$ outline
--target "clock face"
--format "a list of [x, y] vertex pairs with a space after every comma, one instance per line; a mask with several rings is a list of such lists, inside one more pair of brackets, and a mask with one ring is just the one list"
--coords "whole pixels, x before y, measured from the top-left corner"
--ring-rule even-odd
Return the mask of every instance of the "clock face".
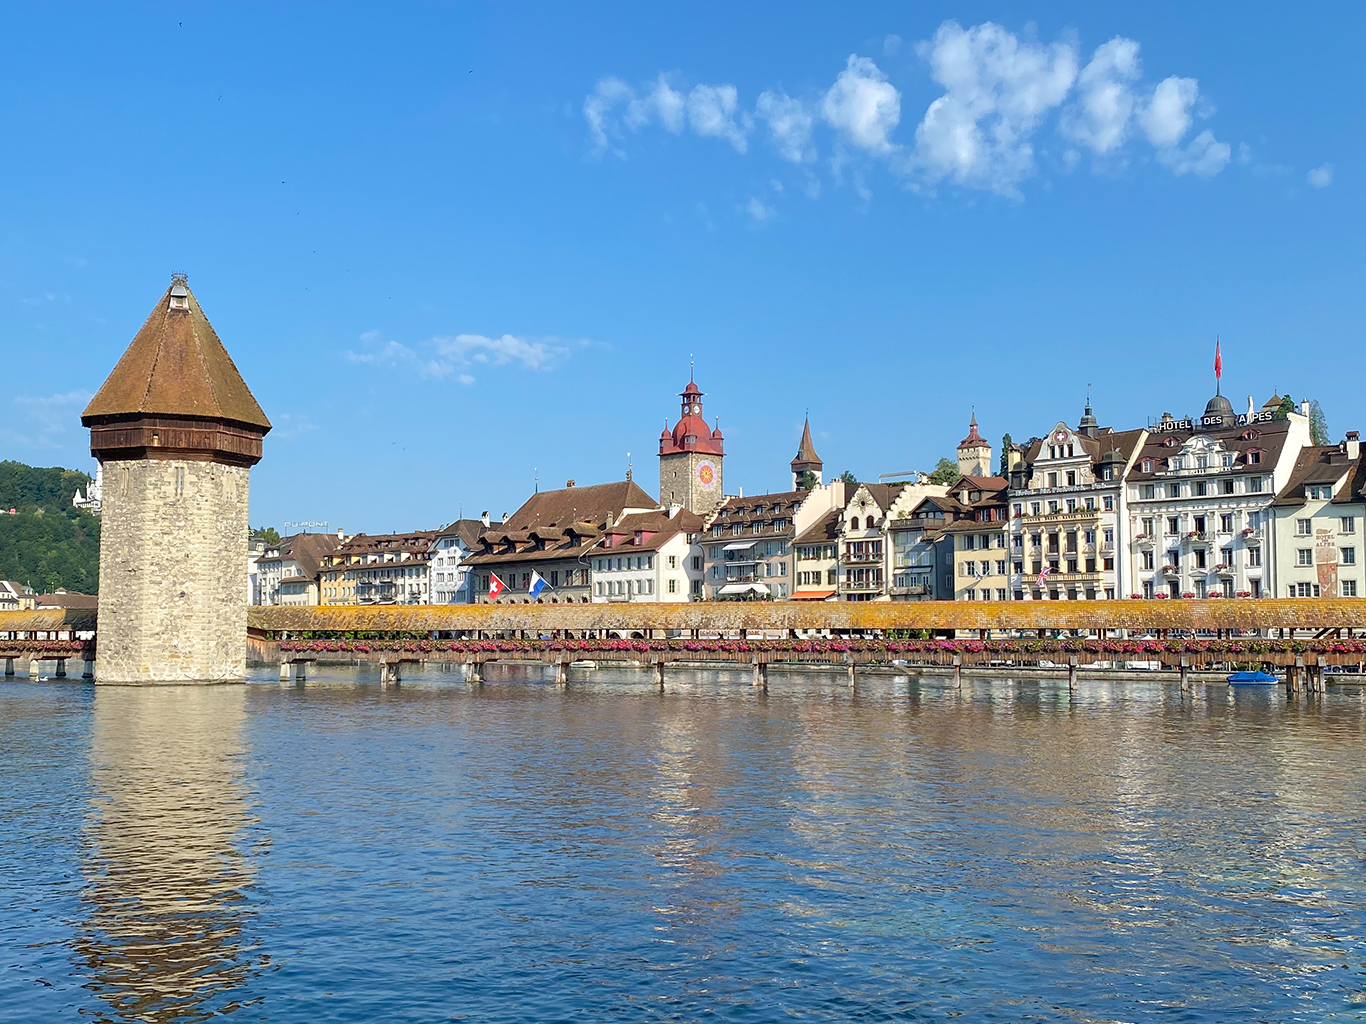
[[691, 413], [694, 415], [698, 415], [700, 412], [700, 406], [694, 403], [691, 407]]
[[698, 482], [702, 487], [710, 489], [716, 485], [716, 473], [714, 465], [709, 462], [703, 462], [698, 465], [696, 472], [696, 477]]

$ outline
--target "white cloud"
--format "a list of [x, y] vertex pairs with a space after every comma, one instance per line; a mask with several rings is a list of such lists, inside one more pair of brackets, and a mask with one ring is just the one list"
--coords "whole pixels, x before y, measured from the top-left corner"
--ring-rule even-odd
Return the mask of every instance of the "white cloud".
[[757, 198], [751, 197], [748, 201], [745, 207], [746, 211], [754, 221], [762, 223], [770, 219], [775, 215], [776, 211]]
[[960, 184], [1018, 196], [1018, 183], [1034, 171], [1034, 153], [1030, 138], [1044, 116], [1064, 102], [1078, 74], [1075, 48], [1061, 42], [1050, 46], [1022, 41], [999, 25], [988, 23], [965, 30], [954, 21], [942, 24], [931, 41], [919, 45], [918, 52], [930, 65], [932, 77], [946, 89], [945, 94], [931, 103], [917, 130], [915, 163], [932, 182], [949, 176]]
[[756, 114], [768, 123], [770, 138], [782, 157], [794, 163], [808, 162], [815, 159], [816, 153], [810, 142], [814, 120], [811, 112], [803, 102], [779, 90], [761, 92], [756, 105]]
[[[655, 123], [675, 134], [681, 134], [686, 127], [698, 136], [720, 138], [730, 142], [737, 152], [744, 153], [747, 148], [747, 136], [752, 126], [752, 115], [738, 110], [738, 91], [734, 85], [695, 85], [687, 94], [673, 87], [665, 74], [660, 74], [642, 95], [619, 78], [609, 76], [600, 80], [584, 102], [583, 110], [595, 154], [601, 154], [622, 136], [623, 128], [635, 133]], [[625, 155], [617, 148], [617, 155]]]
[[1157, 85], [1149, 101], [1140, 114], [1140, 120], [1148, 139], [1155, 148], [1174, 147], [1190, 128], [1192, 121], [1192, 109], [1199, 95], [1198, 84], [1195, 79], [1170, 76]]
[[903, 41], [899, 35], [891, 34], [884, 38], [883, 43], [883, 54], [889, 57], [894, 56], [898, 53], [902, 45]]
[[1138, 42], [1121, 37], [1116, 37], [1097, 49], [1077, 79], [1077, 97], [1063, 112], [1060, 129], [1065, 137], [1086, 146], [1098, 155], [1109, 154], [1125, 142], [1135, 106], [1133, 87], [1141, 72]]
[[1198, 176], [1209, 177], [1220, 173], [1229, 162], [1231, 155], [1230, 144], [1218, 142], [1211, 131], [1205, 130], [1198, 134], [1184, 149], [1177, 147], [1158, 151], [1158, 160], [1168, 167], [1177, 175], [1192, 173]]
[[67, 447], [80, 429], [80, 414], [93, 396], [91, 392], [80, 390], [46, 396], [16, 396], [12, 399], [15, 412], [0, 431], [0, 440], [18, 447], [51, 450]]
[[1326, 163], [1309, 171], [1306, 178], [1307, 183], [1312, 187], [1322, 189], [1331, 185], [1334, 173], [1334, 164]]
[[549, 371], [570, 353], [569, 346], [557, 338], [526, 338], [506, 334], [499, 337], [491, 337], [475, 334], [461, 334], [451, 337], [437, 337], [415, 348], [391, 340], [375, 348], [379, 332], [366, 332], [360, 339], [369, 347], [360, 351], [347, 351], [342, 354], [348, 362], [365, 365], [402, 365], [416, 370], [424, 376], [439, 379], [453, 378], [467, 387], [475, 382], [475, 377], [464, 371], [477, 365], [498, 367], [513, 366], [533, 371]]
[[821, 111], [825, 121], [834, 128], [852, 145], [875, 154], [887, 154], [893, 149], [889, 136], [900, 120], [900, 94], [871, 59], [850, 54], [845, 67], [823, 99]]
[[507, 334], [494, 338], [473, 334], [462, 334], [451, 338], [440, 337], [433, 340], [434, 356], [428, 361], [427, 370], [434, 376], [449, 376], [457, 366], [481, 364], [498, 366], [516, 364], [533, 371], [549, 370], [569, 350], [556, 339], [526, 339]]

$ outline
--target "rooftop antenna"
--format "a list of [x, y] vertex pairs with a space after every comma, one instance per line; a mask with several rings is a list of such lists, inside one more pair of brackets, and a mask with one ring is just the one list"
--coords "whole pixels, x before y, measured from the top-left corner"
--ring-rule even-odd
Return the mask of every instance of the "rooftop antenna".
[[534, 467], [534, 483], [535, 493], [539, 493], [539, 486], [538, 467]]
[[690, 383], [695, 383], [694, 376], [694, 355], [690, 353]]

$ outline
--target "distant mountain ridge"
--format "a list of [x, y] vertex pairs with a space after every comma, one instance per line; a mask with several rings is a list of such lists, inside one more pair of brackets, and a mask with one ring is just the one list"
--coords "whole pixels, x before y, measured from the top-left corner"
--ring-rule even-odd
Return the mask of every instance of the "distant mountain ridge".
[[40, 468], [9, 460], [0, 462], [0, 556], [0, 578], [30, 585], [36, 592], [51, 592], [59, 588], [90, 595], [98, 591], [100, 519], [71, 505], [76, 490], [86, 491], [92, 478], [80, 471], [57, 467]]

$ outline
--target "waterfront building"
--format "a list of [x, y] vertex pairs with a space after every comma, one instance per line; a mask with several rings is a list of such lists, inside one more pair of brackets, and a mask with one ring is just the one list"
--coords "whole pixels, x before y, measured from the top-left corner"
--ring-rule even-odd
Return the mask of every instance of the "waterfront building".
[[1118, 431], [1099, 425], [1088, 400], [1081, 419], [1075, 428], [1059, 420], [1044, 438], [1032, 438], [1020, 452], [1006, 453], [1010, 460], [1010, 598], [1017, 600], [1113, 600], [1128, 593], [1124, 558], [1125, 476], [1148, 435], [1145, 429]]
[[666, 508], [675, 504], [705, 518], [722, 504], [724, 499], [723, 480], [724, 441], [718, 422], [715, 428], [708, 428], [703, 415], [703, 394], [692, 378], [681, 394], [681, 415], [671, 431], [666, 425], [660, 437], [659, 454], [660, 506]]
[[481, 519], [459, 519], [437, 532], [432, 544], [430, 604], [474, 603], [473, 577], [465, 560], [479, 548], [478, 537], [483, 530], [489, 528], [488, 513]]
[[890, 513], [905, 484], [860, 483], [846, 504], [840, 535], [838, 589], [840, 601], [882, 600], [888, 596], [887, 526], [890, 521]]
[[624, 515], [603, 532], [603, 541], [592, 558], [593, 602], [684, 602], [701, 598], [704, 569], [700, 540], [704, 526], [702, 518], [675, 504], [666, 509]]
[[14, 581], [0, 580], [0, 611], [10, 611], [31, 610], [35, 605], [35, 594], [31, 587]]
[[310, 605], [322, 603], [320, 591], [320, 570], [330, 556], [343, 541], [339, 530], [338, 534], [303, 532], [283, 538], [276, 545], [268, 545], [255, 562], [260, 589], [261, 605]]
[[1227, 398], [1217, 394], [1207, 405], [1202, 417], [1179, 419], [1165, 413], [1152, 427], [1135, 457], [1126, 481], [1127, 594], [1144, 598], [1270, 596], [1274, 591], [1267, 554], [1271, 501], [1287, 484], [1310, 437], [1307, 405], [1298, 412], [1279, 412], [1279, 398], [1256, 411], [1250, 398], [1246, 415], [1235, 414]]
[[839, 550], [844, 511], [837, 507], [818, 519], [794, 540], [796, 576], [792, 598], [796, 600], [826, 601], [836, 599], [838, 594]]
[[794, 594], [796, 573], [793, 541], [823, 517], [842, 507], [845, 490], [843, 482], [838, 480], [809, 489], [749, 496], [739, 495], [727, 498], [708, 520], [703, 540], [705, 578], [703, 590], [706, 599], [789, 599]]
[[332, 551], [319, 572], [322, 604], [399, 604], [410, 605], [430, 603], [430, 566], [434, 554], [433, 543], [438, 534], [433, 531], [415, 531], [410, 533], [383, 535], [358, 534], [345, 540]]
[[955, 554], [953, 536], [944, 531], [967, 511], [958, 501], [944, 493], [922, 495], [911, 507], [898, 509], [888, 526], [892, 573], [888, 597], [894, 601], [923, 600], [953, 600], [955, 596]]
[[[943, 526], [943, 535], [949, 538], [952, 547], [954, 588], [953, 599], [963, 601], [1005, 601], [1012, 597], [1010, 555], [1008, 546], [1009, 520], [1008, 481], [1002, 477], [990, 475], [965, 475], [951, 485], [948, 496], [956, 504], [945, 509], [957, 517]], [[978, 469], [990, 466], [990, 448], [985, 459], [973, 458], [971, 468]]]
[[1366, 465], [1363, 461], [1358, 431], [1351, 431], [1342, 444], [1301, 448], [1289, 478], [1271, 503], [1265, 562], [1272, 582], [1265, 587], [1266, 596], [1291, 597], [1358, 597], [1366, 595], [1366, 584], [1363, 580], [1363, 527], [1366, 514]]
[[809, 416], [805, 421], [797, 453], [790, 464], [792, 475], [792, 487], [794, 491], [806, 489], [822, 483], [823, 463], [814, 449], [809, 426]]
[[248, 543], [248, 552], [246, 568], [248, 603], [254, 606], [262, 605], [261, 594], [261, 584], [258, 563], [265, 551], [267, 545], [265, 540], [257, 537], [250, 537]]
[[[537, 492], [502, 524], [483, 531], [478, 538], [478, 549], [464, 561], [475, 575], [475, 602], [487, 604], [490, 585], [495, 574], [505, 587], [495, 600], [502, 603], [589, 603], [593, 597], [591, 559], [606, 537], [606, 530], [628, 514], [658, 511], [660, 505], [628, 477], [623, 481], [579, 487], [571, 479], [563, 489]], [[534, 598], [529, 595], [534, 573], [545, 581], [546, 589]]]
[[176, 276], [81, 416], [91, 433], [91, 452], [103, 467], [99, 595], [102, 599], [96, 678], [103, 683], [241, 681], [245, 675], [247, 595], [242, 580], [249, 529], [247, 518], [250, 467], [260, 460], [269, 423], [181, 275]]

